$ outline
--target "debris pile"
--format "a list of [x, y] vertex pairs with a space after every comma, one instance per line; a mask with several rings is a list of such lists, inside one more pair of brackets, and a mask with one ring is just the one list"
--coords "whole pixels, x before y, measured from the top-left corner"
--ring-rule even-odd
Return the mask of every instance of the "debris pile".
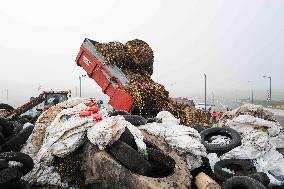
[[116, 65], [126, 74], [130, 81], [130, 82], [126, 90], [134, 97], [136, 106], [134, 109], [133, 114], [138, 114], [147, 117], [155, 117], [159, 111], [169, 111], [176, 117], [181, 119], [181, 123], [185, 125], [190, 126], [195, 123], [209, 124], [209, 121], [204, 113], [187, 105], [178, 104], [169, 98], [169, 93], [164, 86], [153, 81], [151, 78], [153, 71], [154, 54], [150, 46], [145, 42], [138, 39], [129, 41], [124, 45], [118, 42], [102, 43], [95, 44], [95, 48], [105, 59], [107, 63]]

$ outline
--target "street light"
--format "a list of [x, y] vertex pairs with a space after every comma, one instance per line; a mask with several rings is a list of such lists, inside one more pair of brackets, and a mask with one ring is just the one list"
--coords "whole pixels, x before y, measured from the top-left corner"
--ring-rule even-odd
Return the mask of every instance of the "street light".
[[82, 95], [81, 86], [81, 82], [82, 78], [86, 76], [87, 75], [82, 75], [80, 76], [79, 77], [79, 85], [80, 83], [79, 88], [79, 92], [81, 98]]
[[[251, 86], [251, 104], [255, 103], [254, 102], [254, 98], [253, 89], [252, 83]], [[249, 80], [248, 83], [251, 83], [253, 82]]]
[[208, 91], [206, 91], [207, 87], [206, 86], [207, 82], [206, 84], [207, 80], [206, 75], [204, 72], [205, 82], [205, 101], [204, 106], [205, 104], [205, 113], [206, 111], [207, 107], [206, 109], [207, 104], [206, 97], [207, 99], [206, 94], [207, 96], [206, 92]]
[[271, 86], [271, 76], [263, 76], [263, 78], [268, 78], [269, 80], [270, 85], [269, 92], [269, 96], [270, 104], [272, 104], [272, 99]]

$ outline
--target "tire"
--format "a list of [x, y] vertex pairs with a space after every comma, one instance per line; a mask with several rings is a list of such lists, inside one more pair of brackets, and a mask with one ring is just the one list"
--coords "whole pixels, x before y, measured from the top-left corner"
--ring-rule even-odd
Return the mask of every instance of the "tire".
[[7, 104], [1, 103], [0, 104], [0, 109], [4, 109], [10, 112], [11, 112], [15, 109], [13, 107]]
[[11, 123], [13, 126], [13, 136], [15, 136], [23, 129], [23, 125], [20, 123], [16, 121], [11, 121]]
[[19, 152], [5, 152], [0, 154], [0, 159], [5, 159], [7, 161], [14, 161], [22, 163], [23, 165], [24, 166], [20, 167], [21, 173], [24, 175], [31, 171], [32, 170], [34, 165], [33, 161], [30, 156], [27, 155], [23, 153]]
[[237, 176], [233, 177], [224, 182], [221, 188], [224, 189], [238, 189], [236, 188], [242, 189], [268, 189], [263, 184], [256, 180], [246, 176]]
[[121, 110], [116, 110], [118, 111], [115, 111], [111, 113], [110, 112], [110, 116], [124, 115], [131, 115], [131, 114], [125, 111]]
[[7, 121], [6, 119], [2, 118], [0, 118], [0, 124], [2, 127], [2, 133], [6, 139], [7, 138], [8, 138], [13, 135], [13, 128], [14, 130], [13, 126], [13, 122]]
[[30, 120], [24, 117], [20, 117], [17, 121], [21, 124], [24, 124], [30, 121]]
[[[201, 141], [202, 143], [205, 147], [208, 153], [215, 153], [219, 156], [231, 150], [240, 145], [241, 145], [241, 138], [238, 132], [233, 129], [229, 128], [210, 128], [205, 130], [204, 130], [200, 133], [201, 137]], [[229, 144], [223, 145], [215, 144], [211, 144], [206, 142], [209, 138], [217, 135], [221, 135], [225, 136], [230, 137], [231, 140]]]
[[151, 170], [151, 164], [146, 160], [144, 160], [142, 156], [135, 150], [127, 144], [123, 142], [118, 140], [118, 141], [108, 148], [109, 153], [113, 156], [123, 165], [135, 173], [142, 175], [147, 175]]
[[9, 167], [8, 161], [7, 161], [4, 159], [0, 159], [0, 170], [1, 172], [4, 168], [5, 169]]
[[151, 161], [152, 169], [151, 173], [147, 176], [154, 177], [164, 177], [170, 175], [175, 166], [175, 161], [171, 158], [170, 157], [165, 155], [162, 151], [155, 149], [151, 148], [147, 148], [149, 161], [150, 163]]
[[126, 121], [130, 122], [132, 125], [137, 126], [144, 125], [148, 122], [147, 121], [144, 117], [136, 115], [123, 115], [123, 117], [124, 117]]
[[134, 137], [131, 133], [127, 127], [126, 126], [125, 130], [120, 137], [120, 138], [119, 140], [124, 142], [130, 146], [134, 149], [137, 150], [137, 145], [136, 145]]
[[21, 177], [22, 176], [23, 176], [22, 172], [20, 168], [21, 167], [15, 166], [11, 167], [9, 167], [1, 171], [0, 172], [0, 187], [1, 189], [1, 185], [6, 183], [10, 181]]
[[31, 189], [31, 187], [29, 183], [21, 179], [13, 185], [13, 189], [15, 188], [16, 189]]
[[175, 165], [172, 173], [168, 176], [157, 178], [136, 174], [131, 171], [124, 166], [121, 165], [109, 152], [100, 150], [98, 147], [88, 142], [84, 146], [83, 160], [83, 164], [84, 174], [86, 179], [85, 182], [86, 184], [99, 183], [103, 181], [108, 186], [111, 188], [134, 188], [138, 189], [151, 188], [173, 188], [186, 189], [191, 188], [191, 183], [192, 177], [189, 170], [186, 160], [182, 157], [163, 140], [159, 140], [156, 136], [151, 135], [148, 133], [142, 130], [145, 142], [147, 146], [151, 146], [156, 149], [161, 151], [166, 157], [168, 156], [174, 160]]
[[270, 182], [270, 180], [266, 173], [262, 172], [257, 172], [257, 173], [249, 175], [247, 176], [254, 179], [260, 182], [264, 185], [267, 186]]
[[5, 142], [5, 138], [3, 134], [2, 133], [1, 131], [0, 133], [0, 145], [1, 145]]
[[29, 126], [24, 129], [17, 135], [8, 140], [7, 142], [2, 145], [2, 151], [5, 152], [13, 151], [17, 152], [20, 151], [21, 148], [23, 144], [25, 144], [27, 140], [31, 134], [33, 130], [34, 126], [32, 125], [30, 126]]
[[155, 123], [160, 123], [163, 121], [161, 119], [157, 118], [148, 118], [147, 121], [147, 123], [152, 123], [157, 122]]
[[[214, 171], [215, 177], [221, 181], [224, 181], [234, 176], [245, 176], [256, 173], [256, 169], [251, 161], [252, 160], [244, 159], [226, 159], [218, 162], [214, 165]], [[223, 170], [223, 168], [228, 168], [232, 170], [232, 169], [236, 172], [237, 172], [236, 174], [227, 172], [228, 171]]]
[[195, 124], [191, 126], [193, 128], [198, 131], [199, 134], [201, 132], [207, 129], [203, 126], [199, 124]]

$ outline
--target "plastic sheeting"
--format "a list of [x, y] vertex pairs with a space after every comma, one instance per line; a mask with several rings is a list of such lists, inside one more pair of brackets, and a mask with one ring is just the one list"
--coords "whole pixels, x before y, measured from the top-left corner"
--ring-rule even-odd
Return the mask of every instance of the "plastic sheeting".
[[[257, 117], [251, 116], [257, 113], [254, 112], [263, 112], [267, 115], [262, 118], [272, 118], [274, 115], [266, 110], [264, 112], [261, 106], [246, 105], [230, 113], [236, 113], [232, 115], [235, 117], [231, 120], [227, 120], [223, 126], [227, 126], [238, 131], [241, 135], [242, 141], [242, 145], [235, 148], [221, 156], [220, 159], [230, 159], [234, 158], [239, 159], [250, 159], [254, 160], [254, 163], [258, 172], [265, 172], [269, 177], [272, 184], [280, 185], [281, 181], [276, 179], [277, 178], [284, 179], [284, 159], [283, 155], [276, 151], [276, 148], [283, 148], [284, 142], [281, 136], [281, 132], [280, 131], [281, 127], [279, 123], [275, 121], [270, 121]], [[212, 168], [214, 165], [219, 159], [216, 155], [212, 154], [207, 154]], [[237, 113], [244, 109], [246, 113], [249, 108], [250, 114], [244, 115], [237, 115]]]
[[[33, 158], [35, 165], [32, 171], [27, 174], [23, 178], [31, 183], [58, 185], [66, 188], [66, 183], [62, 183], [59, 175], [56, 170], [52, 165], [55, 156], [60, 157], [64, 157], [71, 153], [81, 146], [87, 138], [95, 145], [96, 145], [102, 150], [107, 146], [112, 144], [118, 140], [127, 127], [133, 136], [137, 145], [138, 149], [142, 154], [146, 149], [146, 145], [143, 141], [143, 136], [140, 130], [125, 120], [122, 116], [108, 117], [108, 110], [102, 106], [97, 112], [97, 108], [95, 112], [90, 112], [90, 106], [96, 102], [92, 99], [80, 99], [72, 99], [52, 107], [41, 116], [40, 121], [36, 123], [34, 134], [30, 136], [27, 142], [21, 151], [29, 155]], [[42, 141], [43, 142], [37, 142], [33, 143], [32, 141]]]
[[[45, 122], [49, 125], [45, 126], [41, 124], [35, 126], [43, 127], [45, 128], [44, 137], [42, 144], [39, 150], [33, 145], [35, 144], [29, 141], [37, 141], [37, 137], [41, 138], [41, 135], [31, 135], [26, 145], [22, 149], [21, 151], [28, 154], [33, 158], [35, 165], [32, 171], [27, 174], [24, 179], [32, 183], [45, 184], [51, 184], [62, 185], [60, 178], [51, 165], [53, 161], [54, 156], [63, 157], [74, 151], [77, 148], [83, 143], [86, 135], [86, 130], [96, 124], [92, 116], [86, 117], [80, 117], [79, 113], [87, 109], [88, 107], [86, 104], [91, 102], [85, 99], [81, 99], [81, 104], [78, 99], [75, 100], [70, 100], [70, 104], [68, 104], [69, 101], [64, 102], [64, 104], [59, 105], [66, 107], [60, 111], [53, 120]], [[58, 111], [57, 108], [59, 107], [53, 107], [49, 110], [52, 114], [52, 110]], [[43, 176], [45, 175], [54, 175], [54, 177]]]
[[163, 111], [158, 114], [156, 118], [162, 118], [162, 123], [149, 123], [145, 125], [139, 127], [139, 129], [145, 130], [145, 131], [166, 141], [168, 145], [177, 150], [179, 154], [184, 156], [187, 160], [188, 165], [193, 169], [197, 168], [197, 167], [201, 166], [202, 162], [201, 157], [207, 156], [205, 147], [201, 143], [201, 138], [199, 133], [195, 129], [182, 125], [178, 125], [179, 120], [174, 117], [171, 113]]

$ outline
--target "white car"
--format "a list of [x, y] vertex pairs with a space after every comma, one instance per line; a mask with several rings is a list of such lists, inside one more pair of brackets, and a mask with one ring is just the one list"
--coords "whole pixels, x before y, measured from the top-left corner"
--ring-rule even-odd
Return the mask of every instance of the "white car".
[[[201, 110], [205, 110], [205, 103], [199, 103], [194, 107], [197, 109]], [[211, 106], [211, 105], [206, 104], [206, 108], [207, 112], [209, 109], [210, 111], [212, 107]]]

